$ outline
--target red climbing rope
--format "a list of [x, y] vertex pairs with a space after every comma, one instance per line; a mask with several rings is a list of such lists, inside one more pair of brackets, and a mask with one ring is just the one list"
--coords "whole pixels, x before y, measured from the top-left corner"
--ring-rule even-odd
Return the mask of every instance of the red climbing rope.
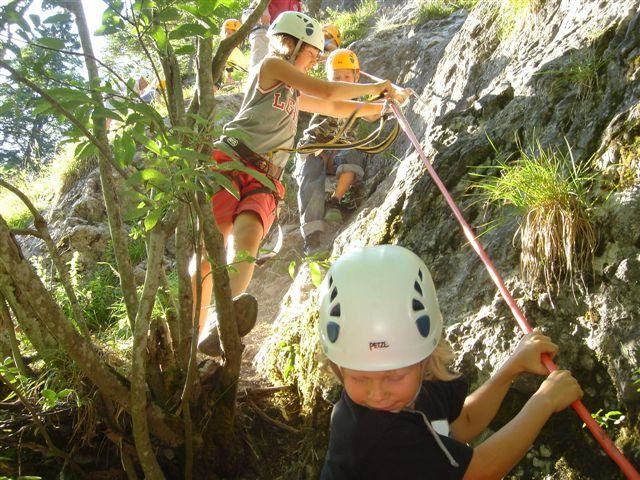
[[[408, 137], [425, 165], [433, 181], [437, 185], [461, 226], [467, 239], [484, 264], [489, 274], [499, 290], [503, 298], [507, 303], [520, 327], [526, 333], [530, 333], [532, 329], [511, 295], [498, 272], [449, 193], [432, 166], [400, 108], [391, 101], [391, 107], [401, 127]], [[640, 480], [640, 474], [627, 459], [617, 448], [613, 442], [596, 422], [583, 404], [578, 400], [571, 405], [610, 458], [616, 463], [627, 478], [634, 480]], [[547, 354], [542, 354], [542, 362], [550, 372], [559, 369]]]

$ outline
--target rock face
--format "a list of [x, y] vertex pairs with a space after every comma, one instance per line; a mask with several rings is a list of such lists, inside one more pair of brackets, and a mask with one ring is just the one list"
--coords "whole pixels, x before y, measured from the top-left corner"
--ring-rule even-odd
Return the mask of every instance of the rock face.
[[[613, 189], [609, 180], [624, 155], [638, 157], [640, 98], [640, 4], [637, 0], [587, 1], [546, 0], [522, 15], [509, 17], [500, 7], [501, 2], [482, 1], [470, 12], [458, 11], [445, 20], [429, 21], [420, 26], [406, 24], [406, 19], [415, 18], [417, 5], [383, 2], [380, 15], [391, 14], [393, 28], [379, 29], [353, 45], [367, 72], [413, 87], [419, 96], [405, 112], [427, 155], [471, 225], [478, 226], [500, 213], [495, 209], [485, 210], [466, 194], [474, 167], [495, 164], [497, 156], [516, 155], [519, 146], [538, 140], [542, 146], [570, 147], [576, 163], [594, 165], [599, 186], [591, 190], [592, 214], [600, 237], [592, 268], [579, 289], [563, 286], [551, 295], [531, 291], [520, 281], [518, 245], [512, 241], [518, 225], [510, 223], [484, 233], [481, 240], [529, 322], [549, 335], [560, 345], [559, 366], [571, 369], [585, 389], [584, 403], [592, 412], [622, 410], [627, 417], [622, 428], [608, 428], [630, 459], [639, 460], [638, 418], [640, 397], [637, 382], [640, 365], [640, 236], [637, 226], [640, 210], [637, 160], [631, 163], [636, 175], [630, 185]], [[390, 242], [407, 246], [420, 255], [431, 269], [450, 339], [458, 356], [457, 367], [465, 373], [474, 389], [491, 375], [516, 345], [521, 334], [481, 263], [467, 243], [458, 224], [415, 153], [400, 138], [393, 152], [400, 161], [381, 154], [367, 163], [366, 199], [351, 224], [345, 225], [333, 243], [334, 257], [356, 246]], [[556, 415], [525, 459], [512, 473], [513, 478], [621, 478], [614, 464], [603, 455], [572, 412]], [[312, 378], [307, 357], [291, 368], [290, 357], [277, 354], [297, 344], [302, 352], [309, 349], [306, 335], [315, 336], [313, 315], [299, 311], [300, 283], [297, 278], [284, 302], [275, 325], [275, 338], [262, 349], [263, 368], [271, 374], [293, 369], [297, 374], [279, 377], [297, 383], [309, 407], [322, 392], [307, 387]], [[513, 417], [540, 382], [536, 378], [524, 378], [516, 382], [492, 428], [497, 429]], [[315, 309], [315, 298], [304, 302], [307, 313]]]

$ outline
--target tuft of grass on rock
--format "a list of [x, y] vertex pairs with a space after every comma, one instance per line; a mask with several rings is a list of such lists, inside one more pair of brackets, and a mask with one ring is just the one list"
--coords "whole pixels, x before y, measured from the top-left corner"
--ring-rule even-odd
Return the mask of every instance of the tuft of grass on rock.
[[326, 23], [335, 24], [342, 34], [344, 46], [364, 37], [371, 21], [378, 8], [378, 4], [377, 0], [362, 0], [358, 5], [354, 11], [341, 11], [328, 8]]
[[423, 0], [420, 4], [414, 23], [417, 25], [421, 25], [430, 20], [446, 18], [454, 12], [461, 9], [471, 10], [478, 2], [478, 0]]
[[501, 161], [493, 168], [498, 168], [499, 175], [473, 174], [478, 179], [475, 185], [483, 202], [501, 207], [511, 207], [501, 211], [503, 221], [515, 215], [519, 223], [516, 235], [520, 237], [521, 255], [520, 262], [522, 275], [530, 287], [542, 283], [549, 292], [554, 287], [558, 288], [566, 278], [573, 287], [576, 275], [581, 275], [591, 264], [597, 240], [597, 234], [590, 217], [589, 187], [594, 177], [590, 170], [591, 161], [580, 165], [576, 164], [570, 152], [564, 153], [555, 147], [544, 148], [536, 140], [530, 148], [519, 147], [518, 157], [514, 162]]

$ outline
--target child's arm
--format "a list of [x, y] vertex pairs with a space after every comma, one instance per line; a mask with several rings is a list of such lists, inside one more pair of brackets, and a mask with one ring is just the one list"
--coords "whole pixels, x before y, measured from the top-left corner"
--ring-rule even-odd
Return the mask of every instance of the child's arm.
[[462, 480], [497, 480], [503, 478], [518, 462], [525, 454], [550, 416], [554, 413], [562, 410], [578, 399], [582, 397], [582, 391], [577, 382], [568, 371], [556, 371], [551, 373], [514, 419], [480, 445], [474, 449], [473, 456]]
[[[343, 82], [330, 82], [314, 78], [299, 70], [290, 63], [275, 57], [267, 57], [261, 66], [259, 84], [261, 90], [268, 90], [282, 82], [296, 89], [309, 96], [317, 97], [324, 100], [347, 100], [368, 95], [376, 96], [387, 93], [393, 97], [399, 94], [393, 87], [390, 81], [385, 81], [368, 84], [363, 84]], [[304, 108], [301, 103], [300, 108]]]
[[541, 354], [546, 353], [552, 357], [558, 352], [558, 347], [547, 337], [538, 332], [533, 332], [524, 336], [514, 352], [500, 369], [485, 383], [466, 398], [460, 415], [451, 425], [452, 436], [457, 440], [465, 443], [471, 441], [486, 428], [495, 416], [513, 380], [521, 373], [527, 372], [542, 375], [547, 375], [547, 371], [541, 361]]
[[303, 111], [339, 118], [348, 118], [355, 112], [357, 117], [367, 117], [366, 120], [379, 118], [384, 107], [384, 103], [374, 102], [362, 102], [345, 100], [335, 101], [329, 101], [321, 99], [317, 97], [302, 94], [299, 99], [299, 108]]

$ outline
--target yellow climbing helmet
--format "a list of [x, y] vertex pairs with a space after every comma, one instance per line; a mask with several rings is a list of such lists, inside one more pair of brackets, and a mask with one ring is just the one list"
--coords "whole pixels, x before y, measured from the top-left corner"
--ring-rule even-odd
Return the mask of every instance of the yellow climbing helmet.
[[166, 88], [166, 80], [162, 79], [160, 79], [156, 81], [155, 86], [156, 89], [164, 91]]
[[231, 18], [224, 21], [222, 25], [222, 30], [223, 32], [226, 28], [235, 32], [236, 31], [241, 27], [241, 23], [239, 20]]
[[339, 30], [335, 25], [329, 24], [323, 26], [322, 31], [330, 36], [335, 42], [338, 48], [339, 47], [340, 47], [342, 43], [342, 39], [341, 34]]
[[331, 70], [344, 69], [355, 69], [359, 71], [360, 67], [358, 59], [355, 53], [351, 50], [342, 48], [344, 49], [335, 49], [328, 57], [326, 63], [326, 67]]

